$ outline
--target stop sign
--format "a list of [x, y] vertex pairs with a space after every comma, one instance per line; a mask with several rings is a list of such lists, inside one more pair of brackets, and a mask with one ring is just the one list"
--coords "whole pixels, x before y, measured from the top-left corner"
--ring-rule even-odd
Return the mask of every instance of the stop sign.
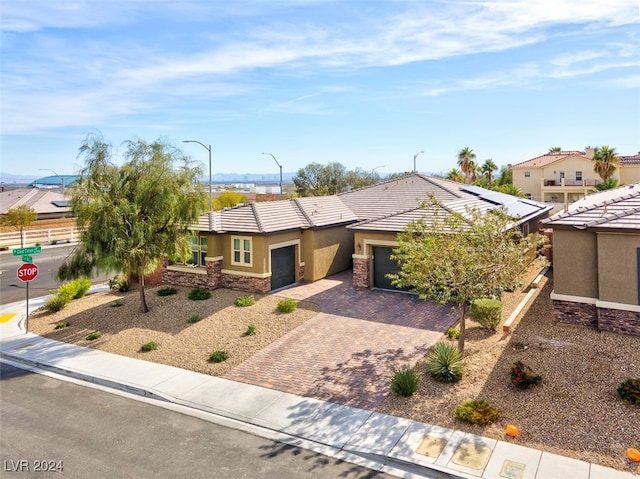
[[39, 270], [37, 265], [27, 263], [20, 266], [17, 271], [17, 275], [18, 279], [24, 282], [28, 282], [31, 281], [37, 277]]

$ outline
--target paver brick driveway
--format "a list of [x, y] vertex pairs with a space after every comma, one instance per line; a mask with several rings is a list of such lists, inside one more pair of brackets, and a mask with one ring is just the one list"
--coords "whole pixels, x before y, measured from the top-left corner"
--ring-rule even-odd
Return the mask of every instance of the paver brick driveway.
[[314, 283], [295, 286], [277, 293], [278, 296], [310, 301], [319, 305], [321, 313], [273, 343], [229, 372], [225, 378], [266, 387], [303, 396], [316, 398], [355, 407], [373, 410], [389, 394], [389, 381], [392, 365], [415, 364], [457, 319], [450, 307], [419, 300], [415, 295], [379, 290], [355, 290], [351, 284], [351, 271], [346, 271]]

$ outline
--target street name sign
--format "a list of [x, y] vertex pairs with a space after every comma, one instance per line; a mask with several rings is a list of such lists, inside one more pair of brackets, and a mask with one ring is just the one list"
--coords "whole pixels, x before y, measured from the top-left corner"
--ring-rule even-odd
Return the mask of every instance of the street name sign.
[[22, 255], [22, 261], [26, 263], [32, 263], [33, 261], [33, 257], [28, 255]]
[[34, 246], [36, 247], [17, 248], [12, 250], [12, 255], [15, 256], [28, 255], [35, 254], [39, 254], [43, 251], [41, 246]]

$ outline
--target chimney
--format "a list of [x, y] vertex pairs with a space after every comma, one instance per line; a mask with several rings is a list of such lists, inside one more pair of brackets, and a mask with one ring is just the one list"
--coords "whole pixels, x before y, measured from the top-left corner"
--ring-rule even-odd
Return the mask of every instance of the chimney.
[[594, 148], [590, 147], [592, 146], [587, 146], [585, 149], [585, 156], [590, 159], [593, 159], [594, 155]]

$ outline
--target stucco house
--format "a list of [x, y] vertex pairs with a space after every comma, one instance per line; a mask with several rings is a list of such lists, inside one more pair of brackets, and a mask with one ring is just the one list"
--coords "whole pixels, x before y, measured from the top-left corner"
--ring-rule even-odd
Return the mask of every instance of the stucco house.
[[385, 276], [397, 266], [389, 258], [392, 248], [397, 244], [396, 237], [409, 221], [422, 217], [426, 212], [418, 207], [433, 194], [444, 209], [462, 211], [466, 206], [487, 209], [505, 207], [516, 219], [516, 224], [526, 232], [538, 231], [538, 221], [548, 216], [551, 206], [439, 178], [415, 174], [333, 196], [313, 197], [242, 205], [204, 215], [193, 229], [198, 233], [192, 237], [193, 256], [187, 264], [163, 264], [162, 281], [211, 289], [225, 287], [263, 293], [302, 281], [314, 281], [353, 267], [354, 287], [392, 288]]
[[70, 217], [72, 213], [70, 205], [69, 198], [63, 195], [60, 191], [51, 189], [25, 188], [19, 188], [17, 189], [10, 189], [0, 192], [0, 214], [5, 214], [10, 209], [23, 205], [30, 207], [37, 213], [37, 220], [57, 219]]
[[545, 228], [553, 228], [553, 254], [554, 290], [551, 297], [556, 318], [560, 321], [596, 327], [603, 330], [635, 334], [640, 335], [640, 182], [630, 185], [593, 194], [571, 205], [567, 211], [555, 215], [541, 222]]
[[[583, 151], [568, 151], [552, 152], [512, 165], [513, 177], [513, 184], [520, 189], [531, 199], [543, 202], [554, 202], [568, 204], [576, 201], [590, 193], [596, 191], [596, 186], [603, 181], [594, 171], [594, 148], [588, 147]], [[613, 176], [621, 185], [640, 181], [640, 154], [629, 156], [619, 156], [620, 162]]]

